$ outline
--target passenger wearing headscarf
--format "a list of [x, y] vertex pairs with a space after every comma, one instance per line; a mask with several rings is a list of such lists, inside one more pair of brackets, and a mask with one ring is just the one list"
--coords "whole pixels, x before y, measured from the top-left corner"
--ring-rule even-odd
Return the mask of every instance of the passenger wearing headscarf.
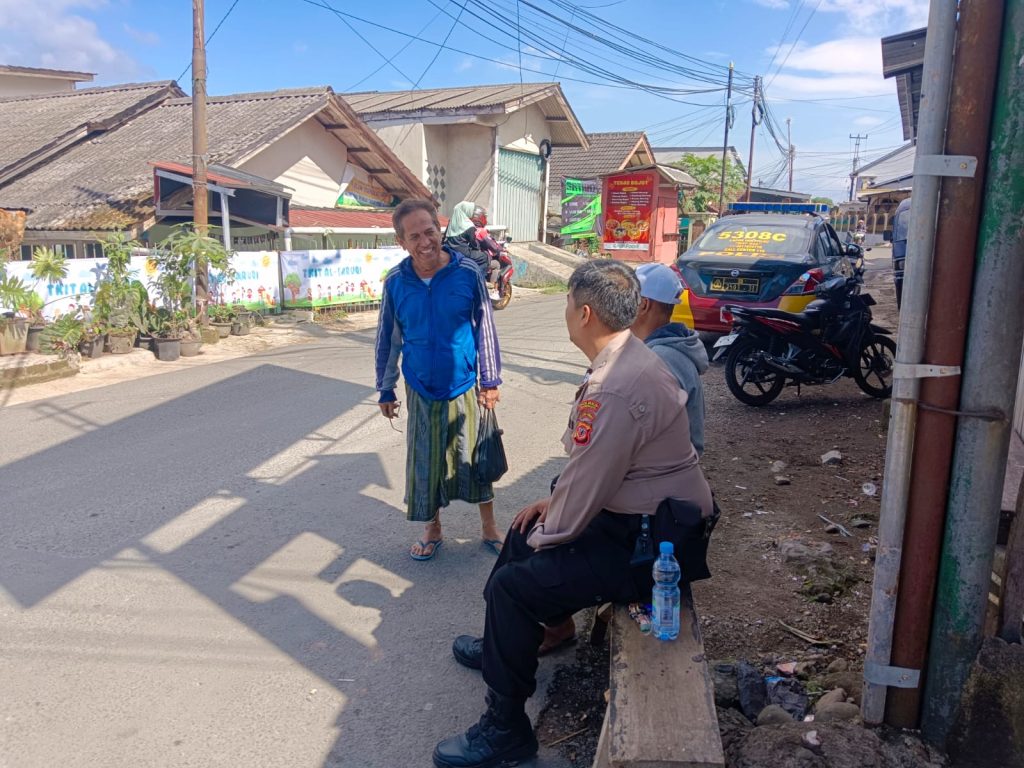
[[477, 265], [486, 279], [492, 256], [487, 246], [486, 240], [491, 240], [485, 227], [479, 227], [474, 219], [487, 216], [483, 208], [469, 201], [463, 201], [456, 205], [446, 230], [444, 244], [467, 257]]

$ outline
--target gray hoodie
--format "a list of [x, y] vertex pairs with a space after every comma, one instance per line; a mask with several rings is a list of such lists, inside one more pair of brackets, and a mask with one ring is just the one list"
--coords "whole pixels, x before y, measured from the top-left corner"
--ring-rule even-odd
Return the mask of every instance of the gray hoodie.
[[681, 323], [670, 323], [657, 329], [644, 340], [646, 345], [654, 351], [678, 381], [681, 388], [689, 395], [686, 408], [690, 426], [691, 442], [699, 455], [703, 455], [704, 443], [704, 415], [705, 411], [703, 389], [700, 376], [709, 366], [708, 354], [698, 335]]

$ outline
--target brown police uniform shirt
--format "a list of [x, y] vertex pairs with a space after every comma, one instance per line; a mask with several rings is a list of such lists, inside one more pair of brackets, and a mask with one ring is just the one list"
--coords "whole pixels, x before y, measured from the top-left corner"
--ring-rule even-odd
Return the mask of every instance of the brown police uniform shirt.
[[685, 406], [687, 395], [657, 356], [628, 330], [618, 333], [593, 361], [592, 370], [577, 396], [570, 424], [563, 441], [570, 456], [553, 492], [545, 521], [535, 527], [527, 539], [536, 550], [576, 539], [601, 510], [625, 514], [653, 514], [663, 499], [674, 498], [697, 503], [706, 517], [712, 513], [711, 495], [692, 445]]

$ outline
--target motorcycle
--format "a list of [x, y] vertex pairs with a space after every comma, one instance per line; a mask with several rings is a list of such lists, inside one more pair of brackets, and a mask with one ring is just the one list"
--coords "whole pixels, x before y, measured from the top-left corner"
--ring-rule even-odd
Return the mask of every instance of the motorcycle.
[[507, 238], [502, 244], [496, 258], [491, 259], [485, 280], [493, 309], [500, 310], [508, 306], [512, 297], [512, 278], [514, 270], [512, 260], [507, 250], [507, 243], [511, 243], [511, 238]]
[[732, 315], [733, 331], [716, 342], [715, 361], [725, 354], [725, 379], [730, 392], [740, 401], [750, 406], [764, 406], [776, 399], [786, 386], [831, 384], [844, 377], [852, 377], [862, 391], [881, 400], [891, 396], [896, 345], [890, 330], [872, 323], [871, 307], [877, 303], [869, 294], [863, 293], [863, 258], [858, 258], [851, 277], [836, 276], [823, 282], [816, 289], [817, 298], [800, 313], [729, 305], [722, 310]]

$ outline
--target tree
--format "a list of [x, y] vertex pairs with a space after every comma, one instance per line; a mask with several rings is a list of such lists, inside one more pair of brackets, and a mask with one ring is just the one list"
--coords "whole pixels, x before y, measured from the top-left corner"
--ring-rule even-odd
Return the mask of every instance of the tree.
[[[684, 202], [684, 209], [695, 212], [703, 212], [713, 208], [717, 209], [721, 192], [721, 173], [722, 165], [721, 158], [716, 156], [700, 157], [691, 154], [687, 154], [671, 165], [684, 171], [694, 178], [698, 185], [692, 193], [688, 194]], [[737, 200], [744, 193], [746, 182], [742, 170], [727, 157], [725, 180], [725, 203]]]
[[831, 198], [825, 197], [813, 197], [811, 202], [817, 204], [826, 204], [831, 208], [835, 206], [834, 202]]
[[291, 272], [284, 277], [284, 285], [287, 290], [292, 293], [293, 301], [296, 300], [301, 289], [301, 278], [297, 273]]

